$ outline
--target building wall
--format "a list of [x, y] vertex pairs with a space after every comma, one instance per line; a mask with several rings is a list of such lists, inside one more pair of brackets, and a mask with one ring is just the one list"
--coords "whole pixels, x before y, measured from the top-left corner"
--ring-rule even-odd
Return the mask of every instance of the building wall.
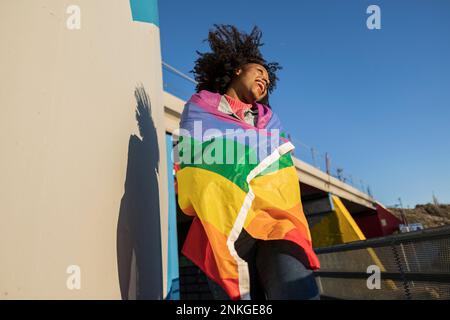
[[374, 211], [373, 213], [367, 214], [361, 214], [353, 217], [358, 225], [364, 234], [366, 238], [370, 238], [379, 237], [383, 236], [383, 232], [381, 228], [380, 222], [378, 214]]
[[[1, 0], [0, 5], [0, 145], [1, 149], [0, 166], [0, 299], [33, 298], [84, 299], [163, 298], [167, 291], [165, 277], [167, 266], [167, 182], [164, 122], [162, 102], [162, 83], [159, 29], [154, 18], [157, 13], [133, 12], [130, 4], [135, 5], [134, 10], [156, 10], [156, 0], [129, 1], [125, 0]], [[74, 11], [66, 11], [74, 3], [81, 9], [81, 28], [72, 30], [66, 26]], [[146, 104], [144, 91], [149, 95], [151, 105]], [[137, 86], [142, 96], [135, 97]], [[136, 116], [138, 101], [140, 113]]]

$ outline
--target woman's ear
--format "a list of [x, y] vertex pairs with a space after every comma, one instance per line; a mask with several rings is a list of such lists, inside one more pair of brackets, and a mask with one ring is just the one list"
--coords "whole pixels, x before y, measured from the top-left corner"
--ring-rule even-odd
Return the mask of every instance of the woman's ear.
[[236, 68], [234, 72], [236, 76], [239, 76], [241, 74], [242, 70], [242, 68], [237, 68], [237, 70]]

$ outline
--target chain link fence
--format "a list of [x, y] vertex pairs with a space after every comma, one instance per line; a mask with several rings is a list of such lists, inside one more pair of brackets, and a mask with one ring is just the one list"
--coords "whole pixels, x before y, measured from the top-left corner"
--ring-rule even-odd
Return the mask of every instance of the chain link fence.
[[[450, 299], [450, 225], [438, 228], [428, 229], [416, 232], [395, 235], [324, 248], [315, 249], [321, 263], [321, 269], [316, 274], [322, 296], [334, 299], [344, 299], [421, 300]], [[369, 284], [375, 275], [372, 271], [368, 272], [369, 266], [375, 266], [379, 270], [380, 288], [374, 288]]]

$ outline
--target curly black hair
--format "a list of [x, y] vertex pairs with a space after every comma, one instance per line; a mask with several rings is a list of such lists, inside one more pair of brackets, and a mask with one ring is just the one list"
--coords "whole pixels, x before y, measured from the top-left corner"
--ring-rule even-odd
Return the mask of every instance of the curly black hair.
[[277, 79], [276, 71], [282, 68], [277, 62], [273, 62], [267, 63], [263, 57], [259, 49], [264, 43], [261, 43], [262, 31], [255, 25], [250, 34], [246, 34], [238, 30], [235, 26], [229, 25], [220, 25], [214, 24], [215, 29], [210, 30], [208, 36], [204, 41], [208, 41], [212, 52], [202, 53], [195, 51], [199, 56], [195, 63], [194, 69], [190, 72], [194, 74], [197, 82], [196, 88], [197, 92], [204, 90], [224, 94], [235, 75], [235, 70], [248, 63], [256, 63], [265, 67], [268, 72], [270, 83], [268, 90], [270, 94], [276, 86]]

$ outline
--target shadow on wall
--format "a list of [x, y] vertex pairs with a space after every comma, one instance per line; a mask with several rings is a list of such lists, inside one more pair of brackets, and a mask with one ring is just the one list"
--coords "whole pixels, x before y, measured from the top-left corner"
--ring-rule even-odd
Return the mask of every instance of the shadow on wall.
[[163, 286], [162, 281], [162, 268], [160, 218], [158, 176], [159, 152], [156, 129], [151, 116], [151, 107], [149, 97], [142, 86], [138, 86], [135, 90], [135, 97], [137, 102], [136, 111], [136, 118], [142, 139], [135, 135], [131, 135], [129, 139], [127, 168], [124, 194], [121, 200], [117, 232], [117, 252], [119, 279], [122, 299], [162, 299]]

